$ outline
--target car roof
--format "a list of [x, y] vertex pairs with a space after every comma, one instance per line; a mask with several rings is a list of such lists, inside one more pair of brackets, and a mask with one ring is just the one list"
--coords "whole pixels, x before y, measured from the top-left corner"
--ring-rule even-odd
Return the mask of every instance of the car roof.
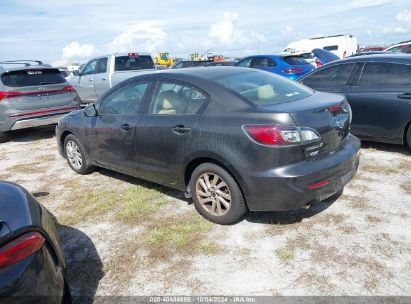
[[411, 64], [411, 55], [407, 54], [399, 53], [388, 53], [388, 51], [387, 54], [385, 54], [361, 55], [347, 58], [332, 62], [330, 65], [333, 64], [345, 63], [350, 62], [389, 62], [402, 63]]
[[282, 57], [295, 56], [300, 57], [300, 54], [294, 54], [287, 52], [283, 52], [279, 53], [269, 54], [265, 54], [251, 55], [244, 58], [255, 57]]
[[254, 72], [258, 70], [247, 68], [227, 66], [212, 66], [207, 68], [201, 67], [193, 67], [181, 69], [173, 69], [159, 70], [153, 73], [158, 75], [162, 75], [170, 77], [175, 76], [179, 77], [183, 76], [200, 78], [207, 80], [211, 80], [217, 77], [225, 77], [232, 76], [246, 72]]
[[40, 69], [44, 70], [45, 69], [59, 69], [55, 67], [51, 67], [50, 65], [41, 65], [25, 66], [13, 67], [1, 66], [1, 63], [0, 65], [0, 74], [1, 74], [14, 71], [31, 70]]

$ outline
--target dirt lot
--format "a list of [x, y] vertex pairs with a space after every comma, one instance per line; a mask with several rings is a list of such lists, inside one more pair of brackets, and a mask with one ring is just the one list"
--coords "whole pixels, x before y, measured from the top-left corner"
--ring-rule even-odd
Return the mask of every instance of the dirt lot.
[[343, 196], [313, 205], [311, 209], [290, 212], [250, 214], [244, 221], [232, 226], [218, 226], [204, 220], [196, 213], [192, 204], [183, 198], [183, 193], [101, 169], [88, 176], [76, 175], [58, 154], [53, 129], [43, 128], [15, 133], [11, 142], [0, 144], [0, 178], [21, 184], [34, 194], [58, 219], [68, 265], [69, 281], [74, 294], [103, 295], [341, 295], [411, 295], [411, 155], [404, 147], [367, 143], [363, 145], [360, 168], [356, 178], [346, 187]]

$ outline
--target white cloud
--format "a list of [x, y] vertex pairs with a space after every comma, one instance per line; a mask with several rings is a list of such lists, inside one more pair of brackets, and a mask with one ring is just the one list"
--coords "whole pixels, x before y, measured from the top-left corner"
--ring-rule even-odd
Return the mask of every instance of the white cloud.
[[95, 48], [93, 44], [84, 44], [82, 45], [78, 42], [71, 42], [70, 44], [66, 45], [63, 49], [63, 58], [67, 59], [72, 58], [86, 58], [92, 56]]
[[411, 22], [411, 10], [405, 10], [402, 12], [397, 14], [395, 18], [397, 21], [402, 22]]
[[287, 35], [292, 33], [294, 30], [294, 29], [291, 25], [287, 25], [283, 27], [281, 31], [283, 35]]
[[375, 6], [379, 5], [384, 4], [388, 1], [384, 0], [352, 0], [351, 3], [352, 6], [357, 7], [366, 7]]
[[129, 28], [129, 29], [115, 37], [108, 45], [108, 50], [111, 52], [123, 52], [140, 51], [153, 52], [159, 49], [164, 43], [166, 39], [167, 35], [160, 26], [157, 21], [147, 21], [145, 22], [136, 23]]
[[384, 27], [383, 29], [383, 33], [386, 34], [403, 34], [411, 32], [411, 30], [405, 27], [400, 26], [398, 27]]

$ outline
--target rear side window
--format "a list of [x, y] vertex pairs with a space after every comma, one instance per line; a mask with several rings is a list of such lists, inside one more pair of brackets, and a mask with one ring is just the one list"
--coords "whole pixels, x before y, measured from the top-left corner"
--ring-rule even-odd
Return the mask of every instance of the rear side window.
[[250, 57], [248, 58], [246, 58], [240, 61], [236, 64], [236, 66], [241, 67], [250, 67], [251, 62], [252, 58]]
[[280, 76], [271, 73], [258, 70], [246, 73], [244, 72], [216, 79], [216, 81], [228, 89], [240, 95], [258, 106], [272, 105], [289, 102], [305, 98], [312, 95], [313, 91], [307, 87], [304, 86]]
[[287, 63], [291, 65], [301, 65], [310, 64], [310, 63], [300, 56], [288, 56], [283, 58], [283, 60]]
[[250, 68], [251, 67], [254, 68], [264, 68], [268, 67], [268, 62], [267, 57], [256, 57], [252, 60]]
[[120, 56], [115, 58], [115, 71], [139, 70], [142, 69], [154, 69], [155, 67], [154, 63], [151, 57], [152, 56], [138, 56], [134, 57], [130, 56]]
[[390, 63], [366, 63], [361, 76], [359, 84], [360, 87], [368, 87], [389, 88], [396, 87], [411, 86], [411, 66], [409, 65], [398, 64]]
[[61, 72], [57, 69], [35, 69], [31, 70], [25, 70], [13, 71], [5, 73], [0, 77], [4, 85], [10, 87], [16, 87], [37, 86], [44, 85], [65, 83], [66, 81], [64, 77]]
[[337, 51], [339, 49], [338, 45], [333, 45], [331, 46], [326, 46], [322, 49], [329, 51]]
[[97, 73], [106, 73], [107, 69], [107, 61], [108, 61], [107, 57], [102, 58], [98, 59], [97, 66]]
[[207, 96], [200, 91], [192, 87], [176, 83], [166, 82], [162, 82], [158, 88], [149, 108], [149, 114], [166, 115], [196, 114], [207, 99]]
[[330, 67], [326, 67], [315, 72], [305, 78], [302, 82], [306, 85], [313, 88], [317, 89], [322, 88], [335, 88], [344, 87], [347, 83], [355, 65], [354, 63], [350, 64], [345, 64], [335, 65]]

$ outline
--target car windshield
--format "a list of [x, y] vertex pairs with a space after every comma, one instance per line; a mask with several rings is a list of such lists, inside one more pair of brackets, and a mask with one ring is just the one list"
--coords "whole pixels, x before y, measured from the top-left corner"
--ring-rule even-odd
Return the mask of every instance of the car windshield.
[[140, 70], [138, 69], [154, 69], [155, 67], [154, 63], [151, 57], [152, 56], [120, 56], [115, 58], [115, 71]]
[[285, 78], [268, 72], [260, 71], [254, 71], [250, 72], [244, 72], [215, 79], [215, 80], [226, 88], [235, 92], [258, 106], [272, 105], [289, 102], [305, 98], [313, 94], [313, 90], [303, 85]]

